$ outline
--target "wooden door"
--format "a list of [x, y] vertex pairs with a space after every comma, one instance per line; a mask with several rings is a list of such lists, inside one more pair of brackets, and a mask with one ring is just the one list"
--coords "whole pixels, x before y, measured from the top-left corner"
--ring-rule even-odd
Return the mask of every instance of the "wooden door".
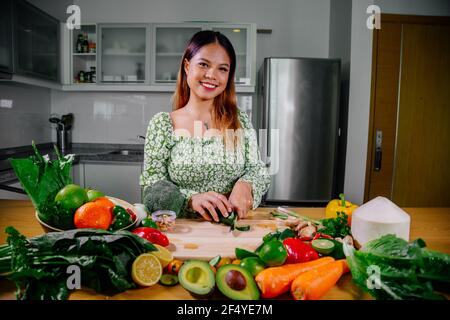
[[[450, 206], [450, 46], [450, 18], [385, 15], [382, 18], [382, 28], [374, 33], [374, 45], [372, 75], [372, 88], [368, 154], [366, 176], [365, 202], [381, 194], [401, 206]], [[377, 162], [377, 132], [382, 132], [381, 162]]]

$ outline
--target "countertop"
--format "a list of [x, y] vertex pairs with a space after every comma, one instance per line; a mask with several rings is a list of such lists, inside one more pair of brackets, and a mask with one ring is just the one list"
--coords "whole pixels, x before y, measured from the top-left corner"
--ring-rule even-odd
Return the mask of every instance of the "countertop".
[[[144, 156], [144, 144], [111, 144], [89, 143], [73, 143], [71, 147], [60, 153], [64, 155], [71, 154], [75, 154], [74, 164], [81, 163], [108, 162], [115, 163], [142, 163]], [[17, 179], [8, 159], [11, 158], [26, 158], [34, 154], [32, 145], [14, 148], [0, 149], [0, 183], [9, 182]], [[42, 155], [48, 154], [50, 159], [54, 159], [56, 156], [52, 142], [38, 145], [37, 148]], [[127, 154], [120, 154], [124, 152]]]
[[[450, 208], [403, 208], [411, 217], [410, 239], [423, 238], [429, 248], [450, 254]], [[11, 225], [15, 227], [23, 234], [28, 237], [39, 235], [43, 233], [42, 227], [34, 217], [34, 209], [30, 201], [8, 200], [0, 200], [0, 244], [6, 243], [5, 227]], [[70, 299], [81, 300], [131, 299], [135, 300], [148, 299], [171, 300], [188, 300], [193, 298], [184, 288], [179, 285], [172, 287], [165, 287], [158, 284], [151, 287], [129, 290], [113, 296], [103, 295], [90, 290], [81, 290], [75, 291], [70, 295]], [[351, 280], [351, 275], [347, 274], [341, 278], [337, 284], [321, 299], [328, 300], [361, 300], [372, 299], [369, 295], [360, 290]], [[12, 282], [5, 280], [0, 280], [0, 299], [15, 299], [15, 286]], [[294, 211], [316, 219], [325, 218], [324, 208], [290, 208]], [[264, 217], [268, 217], [273, 208], [267, 207], [257, 209], [250, 212], [248, 219], [260, 219]], [[223, 299], [220, 293], [216, 293], [212, 299]], [[290, 299], [289, 295], [285, 294], [277, 299]]]

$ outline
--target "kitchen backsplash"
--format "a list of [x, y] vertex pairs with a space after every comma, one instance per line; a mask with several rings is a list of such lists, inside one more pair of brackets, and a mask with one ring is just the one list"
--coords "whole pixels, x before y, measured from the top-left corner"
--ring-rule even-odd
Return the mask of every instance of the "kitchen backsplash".
[[[152, 116], [159, 112], [163, 111], [168, 112], [172, 110], [170, 101], [171, 97], [171, 93], [143, 93], [139, 92], [135, 93], [123, 92], [65, 92], [52, 90], [51, 95], [51, 112], [60, 115], [68, 113], [74, 113], [74, 118], [73, 129], [71, 133], [73, 143], [106, 143], [129, 144], [141, 144], [144, 142], [136, 137], [139, 135], [146, 135], [148, 123]], [[252, 99], [247, 96], [238, 96], [238, 104], [249, 113], [251, 113]], [[56, 134], [52, 131], [52, 141], [56, 141]]]
[[52, 127], [48, 120], [51, 111], [50, 89], [16, 84], [2, 83], [0, 85], [0, 149], [30, 145], [33, 139], [37, 144], [50, 142]]
[[[74, 120], [71, 134], [73, 143], [102, 143], [137, 144], [144, 142], [136, 137], [140, 135], [145, 136], [148, 123], [152, 116], [158, 112], [171, 110], [170, 99], [170, 95], [162, 93], [94, 92], [65, 92], [52, 90], [52, 103], [51, 112], [60, 115], [68, 113], [74, 113]], [[56, 133], [52, 133], [53, 140]]]

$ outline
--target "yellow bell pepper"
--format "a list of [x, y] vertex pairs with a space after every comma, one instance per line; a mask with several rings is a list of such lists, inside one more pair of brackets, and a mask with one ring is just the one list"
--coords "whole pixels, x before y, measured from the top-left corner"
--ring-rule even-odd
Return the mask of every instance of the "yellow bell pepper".
[[348, 217], [348, 223], [349, 227], [351, 225], [351, 221], [352, 213], [358, 206], [354, 204], [353, 205], [350, 201], [346, 201], [344, 197], [344, 194], [339, 194], [340, 199], [335, 199], [330, 201], [326, 207], [326, 211], [325, 212], [326, 218], [336, 218], [338, 212], [344, 212]]

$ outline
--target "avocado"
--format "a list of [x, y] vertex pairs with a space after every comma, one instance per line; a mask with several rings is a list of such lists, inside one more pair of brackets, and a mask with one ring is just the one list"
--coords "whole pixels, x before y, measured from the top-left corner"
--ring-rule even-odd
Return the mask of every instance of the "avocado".
[[207, 298], [213, 294], [215, 286], [215, 275], [208, 262], [199, 260], [187, 260], [181, 267], [178, 274], [179, 283], [193, 296], [197, 298]]
[[258, 300], [260, 296], [258, 288], [250, 272], [246, 269], [241, 266], [233, 264], [222, 265], [217, 271], [216, 274], [216, 282], [217, 286], [222, 293], [229, 298], [235, 300]]

